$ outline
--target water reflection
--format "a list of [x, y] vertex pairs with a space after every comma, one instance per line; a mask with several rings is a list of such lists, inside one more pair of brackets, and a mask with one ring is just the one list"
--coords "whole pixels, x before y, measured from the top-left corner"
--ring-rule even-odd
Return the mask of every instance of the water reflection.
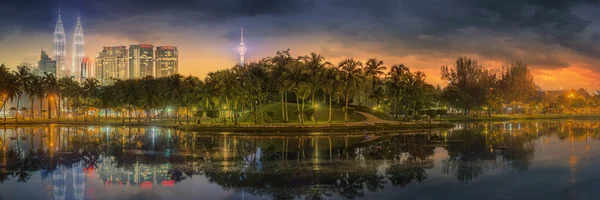
[[[587, 141], [599, 139], [598, 122], [580, 121], [562, 122], [490, 123], [463, 125], [451, 130], [403, 134], [369, 135], [357, 134], [313, 135], [309, 136], [255, 135], [209, 135], [157, 128], [135, 127], [89, 127], [63, 126], [3, 127], [0, 139], [3, 149], [0, 155], [0, 181], [3, 185], [15, 180], [24, 189], [30, 184], [48, 184], [51, 188], [51, 199], [75, 199], [94, 198], [94, 185], [86, 184], [92, 181], [101, 182], [103, 187], [167, 188], [191, 183], [185, 181], [200, 178], [217, 185], [225, 192], [234, 193], [236, 198], [267, 197], [277, 199], [313, 199], [336, 198], [353, 199], [395, 188], [403, 188], [412, 184], [427, 182], [430, 177], [453, 177], [458, 183], [467, 184], [495, 171], [503, 173], [526, 173], [530, 168], [537, 152], [545, 152], [552, 145], [549, 140], [556, 138], [564, 142], [585, 141], [586, 150], [591, 149]], [[574, 166], [569, 181], [572, 185], [569, 196], [577, 196], [576, 177]], [[29, 182], [37, 172], [42, 176], [42, 182]], [[570, 158], [568, 162], [573, 166], [579, 161], [577, 156]], [[184, 194], [170, 194], [176, 197]]]

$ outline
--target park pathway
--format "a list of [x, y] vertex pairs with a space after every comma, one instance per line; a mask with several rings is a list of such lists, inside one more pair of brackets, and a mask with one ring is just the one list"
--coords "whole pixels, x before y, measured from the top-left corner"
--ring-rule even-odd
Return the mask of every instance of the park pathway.
[[358, 113], [366, 118], [365, 123], [382, 124], [400, 124], [400, 122], [387, 120], [381, 119], [376, 116], [369, 113], [362, 112], [358, 112], [357, 110], [357, 114]]

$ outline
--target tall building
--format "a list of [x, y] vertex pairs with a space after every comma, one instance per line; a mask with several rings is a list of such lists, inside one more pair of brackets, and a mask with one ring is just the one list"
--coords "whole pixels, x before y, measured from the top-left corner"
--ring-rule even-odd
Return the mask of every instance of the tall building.
[[155, 76], [158, 77], [164, 77], [172, 75], [178, 73], [178, 52], [177, 47], [171, 46], [158, 46], [155, 51], [156, 67]]
[[137, 45], [130, 45], [129, 52], [129, 78], [135, 79], [142, 78], [149, 75], [151, 76], [155, 76], [154, 50], [152, 45], [144, 44]]
[[56, 60], [52, 60], [42, 48], [41, 52], [40, 61], [38, 61], [38, 67], [42, 72], [49, 73], [56, 75], [57, 71], [57, 65]]
[[57, 77], [61, 77], [67, 75], [68, 75], [67, 69], [66, 66], [66, 45], [65, 34], [63, 25], [60, 14], [60, 7], [59, 10], [58, 20], [56, 24], [54, 35], [54, 47], [53, 58], [56, 62], [57, 73], [56, 71], [56, 73]]
[[240, 55], [240, 65], [244, 66], [244, 57], [247, 49], [246, 49], [243, 38], [243, 27], [241, 30], [241, 39], [240, 46], [238, 48], [238, 52]]
[[74, 32], [73, 39], [72, 63], [70, 71], [70, 75], [75, 77], [77, 80], [80, 76], [80, 69], [81, 63], [84, 57], [85, 57], [84, 48], [84, 37], [82, 28], [79, 16], [79, 14], [78, 13], [77, 21]]
[[99, 53], [99, 57], [95, 61], [95, 78], [99, 80], [101, 84], [106, 85], [111, 84], [113, 79], [121, 79], [123, 80], [128, 78], [127, 70], [129, 69], [127, 60], [128, 58], [128, 52], [126, 46], [116, 46], [114, 47], [104, 47], [101, 53]]
[[84, 79], [96, 77], [94, 75], [93, 63], [92, 59], [86, 56], [87, 57], [83, 57], [82, 61], [80, 63], [80, 78], [81, 82], [85, 81], [86, 80]]

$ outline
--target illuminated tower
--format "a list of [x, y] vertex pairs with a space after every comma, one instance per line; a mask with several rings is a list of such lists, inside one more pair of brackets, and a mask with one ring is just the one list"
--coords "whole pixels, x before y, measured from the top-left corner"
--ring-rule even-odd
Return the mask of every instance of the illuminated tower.
[[239, 48], [238, 46], [238, 51], [240, 55], [240, 65], [244, 66], [244, 56], [246, 52], [247, 49], [246, 48], [244, 44], [243, 37], [243, 27], [241, 30], [241, 40]]
[[58, 20], [56, 24], [54, 36], [54, 47], [53, 58], [56, 62], [57, 76], [60, 77], [65, 76], [66, 74], [65, 58], [66, 54], [66, 45], [65, 34], [63, 25], [60, 14], [60, 7], [59, 10]]
[[80, 21], [79, 15], [78, 13], [77, 21], [74, 32], [73, 41], [72, 63], [70, 71], [71, 76], [74, 76], [76, 80], [78, 80], [81, 63], [84, 57], [85, 57], [84, 48], [84, 39], [82, 27]]

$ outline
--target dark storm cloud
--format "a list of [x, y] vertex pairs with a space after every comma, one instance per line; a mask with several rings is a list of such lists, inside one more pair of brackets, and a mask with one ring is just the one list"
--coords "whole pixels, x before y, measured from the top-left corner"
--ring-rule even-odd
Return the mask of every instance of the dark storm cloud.
[[[78, 8], [86, 19], [86, 30], [96, 33], [105, 33], [127, 37], [134, 36], [140, 40], [156, 40], [159, 36], [153, 35], [154, 28], [166, 25], [171, 27], [192, 28], [197, 25], [230, 25], [252, 27], [251, 34], [262, 37], [273, 36], [287, 36], [310, 33], [327, 33], [348, 47], [361, 42], [379, 42], [385, 44], [379, 51], [386, 54], [400, 56], [410, 54], [435, 55], [473, 53], [490, 58], [511, 61], [519, 60], [547, 67], [565, 67], [567, 62], [554, 57], [553, 45], [570, 49], [590, 57], [600, 56], [600, 31], [589, 28], [591, 24], [598, 23], [582, 17], [587, 13], [576, 13], [575, 7], [588, 7], [587, 12], [600, 12], [598, 6], [599, 0], [395, 0], [228, 0], [201, 1], [197, 0], [132, 0], [128, 1], [116, 0], [89, 1], [77, 0], [54, 1], [50, 0], [10, 0], [0, 4], [0, 21], [6, 28], [0, 29], [0, 41], [5, 34], [35, 32], [52, 33], [58, 5], [72, 16]], [[223, 36], [233, 41], [239, 40], [236, 28]], [[515, 51], [528, 52], [524, 54]]]

